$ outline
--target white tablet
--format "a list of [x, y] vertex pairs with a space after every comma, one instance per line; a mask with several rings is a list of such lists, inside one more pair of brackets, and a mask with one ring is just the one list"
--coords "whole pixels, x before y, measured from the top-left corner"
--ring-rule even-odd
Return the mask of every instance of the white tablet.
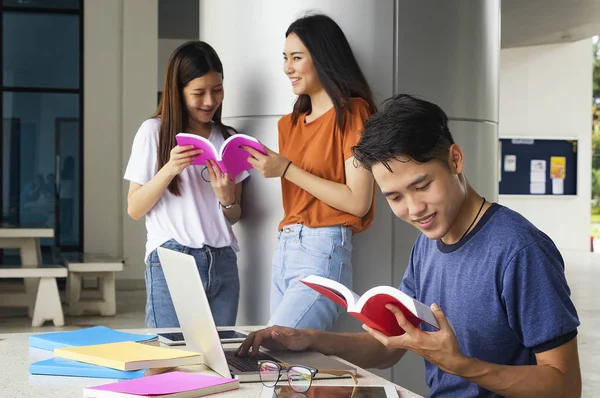
[[318, 397], [339, 398], [348, 398], [353, 396], [355, 398], [398, 398], [398, 393], [393, 385], [383, 386], [364, 386], [358, 385], [352, 396], [353, 386], [351, 385], [333, 385], [313, 384], [309, 389], [301, 395], [290, 388], [286, 380], [279, 382], [276, 388], [269, 388], [263, 386], [260, 398], [285, 398], [300, 397], [314, 398]]

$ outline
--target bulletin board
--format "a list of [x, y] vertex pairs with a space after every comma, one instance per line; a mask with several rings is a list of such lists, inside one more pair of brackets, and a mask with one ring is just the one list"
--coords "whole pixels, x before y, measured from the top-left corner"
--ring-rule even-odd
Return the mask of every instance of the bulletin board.
[[559, 139], [517, 139], [505, 138], [500, 140], [500, 172], [499, 193], [505, 195], [577, 195], [577, 140]]

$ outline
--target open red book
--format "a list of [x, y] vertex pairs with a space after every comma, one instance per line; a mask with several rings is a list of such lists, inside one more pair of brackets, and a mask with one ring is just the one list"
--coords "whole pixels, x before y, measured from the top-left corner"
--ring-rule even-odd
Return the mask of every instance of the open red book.
[[305, 284], [321, 294], [347, 309], [348, 313], [366, 325], [383, 333], [388, 336], [399, 336], [406, 332], [399, 326], [393, 313], [384, 307], [388, 304], [392, 304], [398, 307], [407, 319], [416, 327], [423, 321], [439, 330], [439, 326], [430, 308], [399, 290], [388, 286], [380, 286], [372, 288], [360, 296], [338, 282], [327, 278], [312, 275], [300, 280]]

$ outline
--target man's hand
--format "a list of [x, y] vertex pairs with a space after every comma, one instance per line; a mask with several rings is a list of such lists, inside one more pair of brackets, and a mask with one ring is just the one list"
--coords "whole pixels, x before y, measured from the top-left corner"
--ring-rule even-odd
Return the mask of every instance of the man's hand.
[[289, 162], [285, 157], [275, 152], [263, 145], [264, 148], [267, 154], [265, 155], [250, 147], [242, 146], [243, 149], [247, 151], [250, 155], [248, 162], [266, 178], [279, 177], [281, 178]]
[[313, 334], [311, 330], [305, 329], [294, 329], [286, 327], [277, 326], [274, 326], [250, 333], [246, 339], [237, 350], [236, 355], [240, 356], [257, 355], [261, 346], [271, 350], [281, 350], [300, 351], [308, 349], [312, 343], [312, 338]]
[[436, 332], [426, 332], [412, 325], [404, 316], [401, 310], [395, 306], [389, 304], [385, 307], [394, 314], [399, 325], [406, 333], [400, 336], [389, 337], [363, 324], [363, 328], [370, 334], [388, 348], [405, 349], [413, 351], [446, 372], [452, 374], [457, 374], [462, 365], [469, 360], [460, 350], [455, 334], [444, 314], [436, 303], [431, 306], [434, 316], [440, 326], [440, 330]]

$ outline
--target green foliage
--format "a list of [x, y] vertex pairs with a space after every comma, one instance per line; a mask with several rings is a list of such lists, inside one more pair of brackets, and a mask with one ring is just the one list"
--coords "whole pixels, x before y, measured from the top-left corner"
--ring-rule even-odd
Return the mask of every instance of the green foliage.
[[596, 39], [593, 46], [594, 61], [593, 74], [593, 98], [600, 98], [600, 39]]
[[600, 170], [598, 169], [592, 169], [592, 199], [599, 200], [600, 200]]
[[596, 103], [600, 100], [600, 38], [595, 38], [593, 46], [593, 52], [594, 56], [593, 61], [593, 87], [592, 110], [593, 121], [592, 124], [592, 199], [600, 200], [600, 117], [600, 104]]
[[592, 132], [592, 168], [595, 170], [600, 170], [600, 134], [594, 132], [593, 134]]

